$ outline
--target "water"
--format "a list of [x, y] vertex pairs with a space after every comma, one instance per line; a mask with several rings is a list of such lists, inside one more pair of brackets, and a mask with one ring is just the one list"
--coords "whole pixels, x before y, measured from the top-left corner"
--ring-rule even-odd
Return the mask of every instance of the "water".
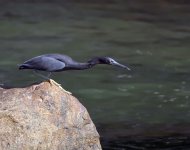
[[[7, 86], [11, 86], [18, 87], [28, 85], [41, 79], [32, 74], [30, 71], [17, 71], [17, 64], [21, 63], [25, 60], [34, 56], [46, 53], [63, 53], [68, 55], [79, 61], [85, 61], [94, 56], [111, 56], [122, 63], [127, 64], [131, 67], [132, 71], [128, 71], [108, 66], [98, 66], [91, 70], [66, 72], [54, 74], [53, 79], [62, 84], [65, 89], [71, 91], [82, 103], [88, 110], [99, 131], [104, 149], [148, 149], [152, 148], [163, 149], [174, 149], [174, 145], [178, 148], [188, 149], [190, 114], [190, 75], [189, 60], [190, 18], [189, 6], [185, 3], [181, 2], [167, 2], [163, 1], [157, 2], [136, 1], [132, 2], [126, 1], [115, 3], [71, 3], [23, 3], [2, 3], [0, 7], [0, 76], [0, 82]], [[170, 144], [164, 144], [170, 141]]]

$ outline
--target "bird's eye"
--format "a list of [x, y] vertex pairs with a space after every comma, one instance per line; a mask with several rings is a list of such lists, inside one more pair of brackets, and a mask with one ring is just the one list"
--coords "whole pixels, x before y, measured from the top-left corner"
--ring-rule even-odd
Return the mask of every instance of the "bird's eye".
[[110, 60], [110, 63], [114, 63], [114, 61], [112, 60]]

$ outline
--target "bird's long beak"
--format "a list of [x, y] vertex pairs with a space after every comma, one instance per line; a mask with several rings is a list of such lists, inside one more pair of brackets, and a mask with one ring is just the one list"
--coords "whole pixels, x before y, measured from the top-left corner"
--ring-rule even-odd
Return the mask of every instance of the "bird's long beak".
[[117, 66], [128, 70], [132, 70], [130, 68], [115, 61], [115, 62], [112, 63], [112, 65]]

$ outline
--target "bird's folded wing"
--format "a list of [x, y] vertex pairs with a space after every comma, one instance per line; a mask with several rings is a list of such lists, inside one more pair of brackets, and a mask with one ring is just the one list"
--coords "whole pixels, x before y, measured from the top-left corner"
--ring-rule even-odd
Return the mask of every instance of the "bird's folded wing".
[[63, 69], [65, 67], [65, 63], [53, 58], [42, 56], [44, 57], [36, 57], [29, 60], [24, 63], [25, 64], [27, 64], [32, 69], [41, 70], [48, 71], [52, 72], [50, 71], [57, 71]]

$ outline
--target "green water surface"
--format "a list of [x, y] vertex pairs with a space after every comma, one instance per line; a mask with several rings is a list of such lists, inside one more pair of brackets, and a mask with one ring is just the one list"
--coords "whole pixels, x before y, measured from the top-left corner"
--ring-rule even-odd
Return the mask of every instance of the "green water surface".
[[53, 74], [52, 78], [62, 85], [65, 89], [72, 92], [88, 110], [93, 120], [97, 126], [103, 124], [108, 126], [114, 124], [132, 124], [132, 128], [142, 124], [150, 125], [165, 124], [190, 124], [190, 58], [189, 60], [190, 52], [190, 15], [188, 6], [181, 4], [160, 5], [156, 4], [146, 6], [136, 5], [112, 4], [102, 5], [87, 3], [67, 3], [62, 5], [55, 3], [15, 3], [6, 3], [0, 6], [0, 83], [9, 86], [19, 87], [28, 85], [43, 80], [29, 71], [19, 71], [17, 65], [34, 56], [46, 53], [61, 53], [69, 55], [74, 59], [82, 62], [86, 61], [95, 56], [110, 56], [122, 63], [130, 65], [131, 71], [128, 71], [113, 67], [104, 65], [100, 65], [90, 70], [80, 71], [72, 71]]

